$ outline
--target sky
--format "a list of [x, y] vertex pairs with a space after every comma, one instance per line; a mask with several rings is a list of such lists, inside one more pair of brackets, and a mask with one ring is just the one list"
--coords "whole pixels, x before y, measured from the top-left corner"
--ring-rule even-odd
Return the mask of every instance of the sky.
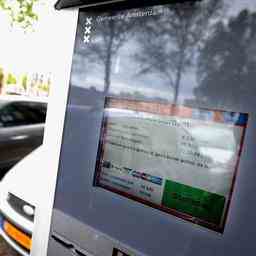
[[[48, 28], [50, 24], [51, 17], [56, 14], [49, 5], [53, 1], [41, 0], [40, 4], [36, 6], [36, 10], [39, 15], [39, 20], [35, 25], [34, 32], [26, 33], [21, 29], [14, 28], [11, 27], [7, 16], [1, 11], [0, 12], [1, 35], [0, 52], [0, 66], [9, 71], [16, 73], [31, 73], [36, 72], [48, 74], [53, 68], [54, 62], [50, 60], [54, 53], [51, 44], [51, 36], [48, 31]], [[232, 0], [232, 6], [227, 16], [235, 16], [241, 9], [250, 7], [252, 10], [256, 10], [256, 0]], [[231, 2], [230, 0], [225, 0], [225, 2]]]
[[[131, 39], [120, 50], [119, 48], [118, 56], [112, 60], [113, 68], [111, 78], [111, 82], [110, 91], [117, 94], [121, 92], [127, 92], [132, 93], [135, 91], [145, 94], [149, 97], [158, 97], [169, 100], [173, 98], [169, 81], [167, 84], [166, 79], [162, 79], [160, 75], [153, 72], [149, 75], [141, 77], [139, 76], [133, 77], [135, 68], [133, 60], [130, 58], [132, 53], [136, 50], [136, 46]], [[86, 65], [81, 58], [86, 58], [78, 54], [74, 59], [74, 68], [75, 72], [72, 77], [72, 82], [74, 85], [87, 88], [93, 86], [102, 91], [104, 87], [104, 70], [102, 65], [95, 65], [89, 68], [85, 74], [85, 67]], [[224, 0], [224, 2], [227, 6], [226, 11], [218, 20], [221, 19], [224, 23], [228, 22], [229, 18], [233, 16], [237, 16], [242, 10], [247, 9], [251, 11], [256, 11], [256, 0]], [[187, 72], [183, 74], [181, 80], [179, 100], [183, 102], [188, 99], [193, 98], [193, 94], [194, 88], [198, 85], [196, 69], [192, 67]]]
[[247, 9], [249, 8], [251, 10], [256, 11], [256, 1], [254, 0], [225, 0], [225, 2], [230, 2], [230, 3], [232, 7], [229, 11], [229, 15], [230, 15], [234, 16], [235, 15], [243, 9]]
[[1, 36], [0, 45], [0, 67], [2, 67], [6, 70], [16, 73], [30, 73], [37, 72], [47, 74], [51, 72], [52, 68], [51, 56], [53, 56], [50, 37], [51, 37], [48, 32], [49, 21], [54, 12], [49, 7], [49, 1], [43, 0], [40, 5], [36, 6], [36, 11], [39, 15], [39, 19], [34, 28], [34, 32], [29, 32], [25, 33], [21, 28], [11, 27], [9, 19], [6, 14], [2, 11], [0, 11]]

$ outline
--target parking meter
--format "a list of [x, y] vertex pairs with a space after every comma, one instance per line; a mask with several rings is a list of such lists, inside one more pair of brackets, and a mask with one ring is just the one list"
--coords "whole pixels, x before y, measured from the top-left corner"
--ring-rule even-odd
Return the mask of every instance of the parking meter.
[[[256, 126], [255, 104], [256, 34], [256, 6], [254, 1], [241, 1], [213, 0], [196, 1], [169, 1], [138, 4], [130, 1], [90, 5], [79, 10], [68, 97], [55, 197], [48, 248], [48, 256], [64, 255], [121, 256], [157, 256], [172, 255], [177, 256], [252, 255], [255, 248], [256, 208], [254, 203], [256, 190], [255, 156], [256, 144], [255, 130]], [[72, 1], [59, 1], [58, 7], [70, 7]]]

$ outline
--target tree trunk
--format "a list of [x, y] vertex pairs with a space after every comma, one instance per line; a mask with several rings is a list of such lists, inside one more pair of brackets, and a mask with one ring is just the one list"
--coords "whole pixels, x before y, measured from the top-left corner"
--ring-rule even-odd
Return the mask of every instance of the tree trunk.
[[4, 94], [3, 93], [4, 83], [4, 77], [3, 72], [2, 74], [0, 70], [0, 95]]
[[183, 63], [183, 55], [181, 52], [180, 62], [177, 68], [176, 77], [174, 84], [174, 94], [173, 103], [176, 104], [178, 103], [179, 92], [180, 90], [180, 85], [182, 73]]
[[110, 36], [107, 47], [107, 52], [105, 62], [105, 70], [104, 87], [104, 92], [107, 93], [109, 92], [109, 89], [111, 81], [111, 77], [112, 61], [112, 52], [114, 36], [114, 29], [115, 31], [114, 23], [112, 22], [109, 23], [110, 28], [110, 32], [109, 36]]
[[177, 104], [178, 100], [180, 87], [181, 75], [181, 70], [178, 70], [176, 79], [174, 89], [174, 104]]
[[109, 89], [111, 81], [111, 73], [112, 59], [110, 51], [109, 53], [108, 51], [105, 63], [105, 70], [104, 87], [104, 91], [105, 93], [109, 92]]
[[180, 89], [180, 85], [182, 74], [182, 70], [184, 70], [184, 63], [185, 55], [186, 41], [186, 37], [185, 35], [182, 41], [182, 45], [181, 43], [180, 49], [179, 60], [176, 73], [176, 79], [174, 85], [174, 104], [177, 104], [178, 102], [179, 93]]

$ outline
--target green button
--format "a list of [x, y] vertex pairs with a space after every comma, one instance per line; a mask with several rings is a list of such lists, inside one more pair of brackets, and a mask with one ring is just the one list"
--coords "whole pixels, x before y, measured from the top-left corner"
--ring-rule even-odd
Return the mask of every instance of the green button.
[[178, 183], [168, 180], [166, 180], [165, 185], [162, 201], [162, 205], [169, 208], [174, 209], [180, 212], [188, 214], [192, 216], [211, 223], [218, 225], [220, 225], [223, 214], [225, 203], [225, 197], [220, 195], [189, 186]]

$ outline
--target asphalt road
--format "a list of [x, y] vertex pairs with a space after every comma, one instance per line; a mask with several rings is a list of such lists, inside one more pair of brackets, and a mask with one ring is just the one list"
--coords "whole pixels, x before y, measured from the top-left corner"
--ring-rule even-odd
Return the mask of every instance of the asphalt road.
[[6, 244], [6, 243], [0, 236], [0, 256], [21, 256], [15, 252], [11, 247], [10, 249], [10, 246]]

